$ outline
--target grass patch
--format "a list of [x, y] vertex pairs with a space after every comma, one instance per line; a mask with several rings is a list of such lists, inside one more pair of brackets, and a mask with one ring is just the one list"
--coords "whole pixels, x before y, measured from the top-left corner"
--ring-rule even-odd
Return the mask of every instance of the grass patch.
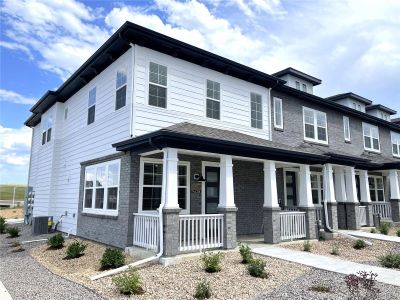
[[14, 187], [16, 188], [15, 195], [15, 199], [18, 200], [22, 200], [25, 198], [26, 190], [26, 186], [22, 185], [14, 185], [4, 184], [0, 184], [0, 199], [3, 200], [11, 200], [13, 199]]

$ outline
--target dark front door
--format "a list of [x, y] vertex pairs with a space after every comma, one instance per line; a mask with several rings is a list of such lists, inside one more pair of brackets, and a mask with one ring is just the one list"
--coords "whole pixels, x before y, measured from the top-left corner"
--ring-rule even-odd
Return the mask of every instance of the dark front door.
[[295, 206], [297, 206], [297, 199], [296, 180], [296, 173], [294, 172], [287, 171], [286, 174], [286, 206], [290, 207]]
[[219, 202], [219, 187], [220, 171], [219, 167], [205, 167], [205, 180], [206, 178], [205, 187], [205, 213], [208, 214], [213, 214], [217, 213], [217, 209]]

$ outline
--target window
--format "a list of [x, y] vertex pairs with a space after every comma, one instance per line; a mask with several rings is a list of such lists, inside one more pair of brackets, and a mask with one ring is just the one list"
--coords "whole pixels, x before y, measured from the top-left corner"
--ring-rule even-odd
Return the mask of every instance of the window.
[[47, 116], [49, 117], [43, 118], [42, 129], [42, 144], [43, 146], [46, 142], [50, 142], [51, 140], [51, 136], [53, 121], [52, 116]]
[[302, 90], [305, 92], [307, 92], [307, 88], [306, 84], [302, 84]]
[[379, 176], [371, 176], [371, 174], [368, 178], [369, 183], [369, 187], [370, 191], [371, 201], [378, 201], [382, 202], [385, 201], [384, 196], [384, 190], [383, 177]]
[[311, 180], [311, 184], [312, 196], [313, 204], [321, 204], [323, 201], [323, 176], [321, 173], [315, 172], [311, 172], [310, 178]]
[[344, 116], [343, 119], [344, 135], [345, 142], [346, 141], [351, 141], [350, 126], [349, 121], [349, 117]]
[[68, 107], [65, 107], [64, 112], [64, 120], [67, 120], [68, 116]]
[[150, 61], [149, 70], [149, 105], [155, 106], [163, 108], [166, 108], [167, 102], [167, 67], [151, 62]]
[[274, 127], [276, 128], [283, 129], [283, 121], [282, 104], [282, 99], [276, 98], [274, 98]]
[[220, 119], [220, 85], [218, 82], [210, 81], [212, 80], [207, 80], [207, 93], [206, 114], [207, 118]]
[[263, 117], [262, 110], [262, 99], [261, 95], [255, 93], [251, 93], [251, 126], [254, 128], [262, 129], [263, 125], [262, 121]]
[[117, 72], [116, 81], [116, 99], [115, 110], [117, 110], [125, 106], [126, 104], [126, 94], [127, 82], [127, 78], [126, 71], [119, 71]]
[[353, 108], [356, 109], [357, 109], [357, 106], [355, 102], [353, 102]]
[[361, 111], [362, 109], [361, 110], [361, 106], [362, 105], [358, 104], [358, 110]]
[[89, 166], [85, 168], [84, 200], [83, 212], [106, 214], [116, 215], [118, 207], [119, 183], [120, 171], [120, 159], [99, 164]]
[[400, 133], [391, 132], [392, 150], [393, 155], [397, 157], [400, 157]]
[[299, 81], [295, 81], [296, 87], [296, 89], [300, 90], [300, 82]]
[[95, 115], [96, 97], [96, 86], [89, 91], [88, 108], [88, 114], [87, 123], [88, 125], [94, 122], [95, 120]]
[[364, 148], [367, 150], [376, 152], [380, 152], [379, 131], [377, 126], [375, 126], [365, 123], [363, 123], [363, 128], [364, 144]]
[[327, 127], [327, 123], [326, 114], [322, 112], [314, 110], [309, 108], [303, 107], [304, 136], [305, 140], [311, 141], [328, 144]]
[[188, 163], [183, 163], [185, 164], [179, 164], [178, 167], [178, 202], [179, 206], [182, 210], [186, 210], [188, 209], [188, 205], [189, 197], [190, 193], [188, 185], [189, 177], [189, 167]]

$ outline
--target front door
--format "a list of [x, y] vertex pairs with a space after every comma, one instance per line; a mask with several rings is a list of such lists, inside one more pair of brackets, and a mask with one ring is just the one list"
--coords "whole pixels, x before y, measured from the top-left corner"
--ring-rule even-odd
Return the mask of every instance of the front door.
[[210, 167], [206, 166], [205, 169], [205, 180], [206, 178], [205, 187], [205, 213], [208, 214], [215, 214], [217, 213], [217, 209], [219, 202], [219, 187], [220, 171], [219, 167]]
[[290, 207], [297, 206], [297, 199], [296, 180], [296, 173], [291, 171], [286, 171], [286, 206]]

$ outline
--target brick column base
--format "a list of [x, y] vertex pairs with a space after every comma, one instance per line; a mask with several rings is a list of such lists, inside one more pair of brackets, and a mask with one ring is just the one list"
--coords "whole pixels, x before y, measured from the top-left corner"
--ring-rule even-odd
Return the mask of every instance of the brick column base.
[[367, 226], [369, 227], [374, 226], [373, 218], [373, 214], [372, 203], [370, 202], [360, 202], [360, 205], [366, 207], [366, 218]]
[[176, 209], [174, 208], [172, 209], [163, 209], [163, 232], [164, 236], [163, 241], [163, 256], [166, 257], [176, 256], [179, 252], [179, 214], [181, 210], [180, 208]]
[[359, 203], [352, 203], [348, 202], [350, 203], [345, 203], [346, 221], [347, 225], [347, 229], [352, 230], [356, 230], [360, 229], [360, 224], [359, 215], [358, 211]]
[[234, 249], [237, 245], [236, 223], [236, 216], [237, 208], [222, 208], [218, 207], [218, 212], [224, 215], [223, 228], [223, 239], [224, 249]]
[[345, 206], [345, 202], [338, 202], [337, 205], [337, 212], [338, 228], [341, 229], [347, 229], [347, 225], [346, 218], [347, 220]]
[[263, 210], [263, 216], [264, 238], [264, 242], [267, 243], [274, 244], [279, 243], [281, 239], [280, 224], [280, 215], [281, 209], [279, 208], [272, 208], [264, 207]]
[[390, 200], [391, 204], [391, 208], [392, 218], [393, 222], [400, 222], [400, 199], [392, 199]]
[[299, 207], [299, 210], [305, 212], [306, 212], [306, 238], [309, 239], [316, 239], [318, 236], [316, 222], [316, 212], [314, 207]]
[[[336, 230], [338, 229], [338, 204], [334, 202], [328, 202], [327, 204], [328, 218], [329, 224], [331, 229]], [[325, 226], [325, 224], [322, 225]], [[323, 212], [324, 214], [324, 211]]]

